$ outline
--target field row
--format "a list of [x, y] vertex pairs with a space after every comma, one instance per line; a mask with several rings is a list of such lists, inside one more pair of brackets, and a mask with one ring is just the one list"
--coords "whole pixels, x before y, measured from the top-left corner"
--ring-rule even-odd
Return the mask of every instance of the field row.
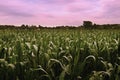
[[45, 29], [37, 30], [33, 29], [35, 30], [0, 30], [0, 80], [120, 80], [120, 30], [84, 30], [64, 29]]

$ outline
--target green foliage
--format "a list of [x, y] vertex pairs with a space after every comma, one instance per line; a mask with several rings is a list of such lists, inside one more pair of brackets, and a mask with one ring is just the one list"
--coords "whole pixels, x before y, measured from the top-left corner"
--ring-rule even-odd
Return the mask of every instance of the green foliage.
[[0, 30], [0, 80], [120, 80], [120, 31], [118, 30], [86, 30], [80, 29], [82, 30], [70, 29], [36, 29], [30, 30], [24, 29], [26, 30], [17, 29], [9, 30], [11, 29], [6, 29], [4, 30]]

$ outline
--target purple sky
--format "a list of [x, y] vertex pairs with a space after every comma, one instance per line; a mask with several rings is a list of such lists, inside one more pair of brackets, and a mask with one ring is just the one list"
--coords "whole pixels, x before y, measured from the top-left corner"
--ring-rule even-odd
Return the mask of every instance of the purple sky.
[[93, 21], [94, 22], [98, 24], [116, 23], [120, 23], [120, 1], [118, 0], [0, 0], [0, 24], [12, 24], [16, 25], [27, 24], [32, 25], [30, 24], [48, 26], [66, 25], [82, 25], [82, 21], [87, 20]]

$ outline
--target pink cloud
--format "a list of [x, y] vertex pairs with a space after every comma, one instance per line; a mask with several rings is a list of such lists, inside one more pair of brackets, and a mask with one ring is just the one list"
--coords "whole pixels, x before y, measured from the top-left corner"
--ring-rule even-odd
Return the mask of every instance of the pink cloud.
[[120, 19], [120, 14], [119, 16], [120, 10], [120, 2], [116, 0], [11, 0], [13, 1], [7, 0], [1, 0], [0, 7], [0, 23], [5, 24], [13, 24], [20, 25], [24, 23], [25, 24], [31, 24], [51, 26], [54, 25], [81, 25], [83, 20], [90, 20], [100, 24], [105, 23], [119, 23]]

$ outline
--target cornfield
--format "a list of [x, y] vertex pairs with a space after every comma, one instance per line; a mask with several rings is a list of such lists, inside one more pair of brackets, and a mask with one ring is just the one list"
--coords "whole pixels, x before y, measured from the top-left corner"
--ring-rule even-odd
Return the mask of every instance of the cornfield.
[[17, 29], [9, 30], [11, 29], [7, 29], [3, 30], [0, 30], [0, 80], [120, 80], [120, 30], [86, 30], [82, 29], [78, 30], [74, 29], [43, 29], [23, 30]]

